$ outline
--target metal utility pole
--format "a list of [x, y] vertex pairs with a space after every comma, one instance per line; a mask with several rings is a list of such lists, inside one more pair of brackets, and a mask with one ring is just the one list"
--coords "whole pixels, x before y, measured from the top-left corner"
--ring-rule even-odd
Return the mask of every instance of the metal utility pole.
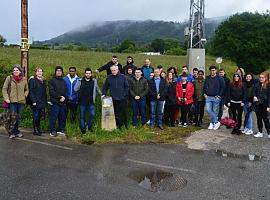
[[204, 23], [205, 19], [205, 0], [190, 0], [190, 6], [189, 27], [187, 32], [185, 33], [188, 38], [188, 65], [190, 70], [191, 70], [196, 67], [197, 68], [204, 70], [205, 68], [205, 50], [204, 46], [206, 41], [205, 36], [205, 27]]
[[21, 67], [23, 68], [25, 76], [28, 77], [29, 77], [29, 62], [28, 53], [29, 47], [28, 30], [28, 0], [21, 0], [21, 48]]

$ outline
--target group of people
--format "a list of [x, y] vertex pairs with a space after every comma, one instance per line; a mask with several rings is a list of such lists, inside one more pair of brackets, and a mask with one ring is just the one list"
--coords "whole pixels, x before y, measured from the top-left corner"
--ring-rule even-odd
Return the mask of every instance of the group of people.
[[[170, 67], [166, 72], [161, 65], [155, 68], [151, 64], [150, 59], [146, 59], [142, 67], [136, 67], [131, 56], [127, 57], [127, 63], [123, 67], [118, 61], [117, 56], [113, 56], [110, 62], [99, 68], [94, 72], [99, 73], [106, 70], [107, 76], [101, 91], [91, 69], [86, 67], [82, 79], [76, 74], [76, 67], [70, 67], [68, 75], [64, 76], [64, 69], [60, 66], [56, 66], [54, 75], [48, 82], [48, 91], [50, 108], [49, 127], [51, 136], [64, 135], [66, 120], [69, 113], [72, 122], [76, 121], [78, 107], [80, 112], [79, 124], [82, 134], [92, 130], [95, 113], [95, 101], [97, 94], [104, 98], [109, 90], [112, 97], [117, 127], [121, 129], [128, 126], [127, 113], [129, 107], [132, 111], [132, 126], [137, 127], [139, 119], [144, 127], [148, 124], [152, 128], [156, 126], [163, 131], [163, 125], [187, 127], [189, 125], [202, 126], [205, 108], [210, 117], [209, 129], [217, 130], [221, 125], [220, 120], [224, 117], [223, 110], [224, 106], [229, 107], [230, 113], [229, 117], [236, 121], [236, 126], [232, 129], [232, 134], [244, 134], [249, 135], [253, 134], [252, 121], [252, 113], [255, 109], [257, 119], [258, 131], [255, 137], [263, 137], [263, 122], [269, 138], [270, 134], [269, 116], [270, 110], [270, 90], [269, 75], [266, 71], [259, 75], [259, 79], [255, 79], [252, 73], [245, 73], [241, 67], [234, 73], [231, 82], [226, 75], [224, 69], [218, 69], [213, 64], [209, 69], [210, 74], [205, 77], [205, 71], [194, 68], [190, 74], [187, 66], [183, 66], [181, 73], [177, 75], [177, 67]], [[19, 116], [9, 138], [24, 137], [19, 130], [20, 117], [25, 103], [31, 106], [33, 118], [33, 135], [42, 135], [40, 124], [42, 113], [48, 104], [47, 91], [47, 84], [43, 76], [43, 70], [40, 66], [35, 70], [35, 75], [28, 80], [23, 75], [23, 71], [19, 65], [15, 65], [11, 75], [6, 78], [2, 91], [4, 100], [9, 106], [9, 110], [16, 112]], [[244, 129], [240, 129], [244, 120]], [[59, 126], [56, 128], [56, 121]]]

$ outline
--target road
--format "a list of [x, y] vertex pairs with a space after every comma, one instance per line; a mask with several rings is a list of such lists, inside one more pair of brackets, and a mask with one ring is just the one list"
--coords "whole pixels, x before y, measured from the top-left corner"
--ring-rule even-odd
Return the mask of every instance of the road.
[[[262, 161], [249, 161], [245, 156], [225, 157], [215, 152], [215, 147], [209, 144], [207, 149], [190, 149], [190, 144], [178, 145], [95, 145], [90, 146], [75, 144], [65, 141], [50, 139], [49, 137], [37, 138], [27, 133], [23, 140], [9, 140], [5, 134], [0, 133], [0, 200], [42, 199], [67, 200], [88, 199], [95, 200], [162, 199], [166, 200], [175, 199], [200, 200], [204, 199], [209, 200], [219, 200], [228, 199], [245, 200], [249, 199], [264, 200], [270, 200], [270, 178], [268, 153], [270, 140], [260, 139], [264, 142], [258, 145], [265, 150]], [[160, 170], [173, 174], [176, 177], [184, 178], [187, 182], [186, 186], [176, 191], [166, 191], [152, 192], [139, 186], [138, 179], [146, 172]], [[245, 140], [246, 144], [253, 145], [253, 140], [244, 136], [236, 138], [230, 137], [218, 142], [220, 147], [228, 141]], [[235, 147], [231, 148], [236, 151]]]

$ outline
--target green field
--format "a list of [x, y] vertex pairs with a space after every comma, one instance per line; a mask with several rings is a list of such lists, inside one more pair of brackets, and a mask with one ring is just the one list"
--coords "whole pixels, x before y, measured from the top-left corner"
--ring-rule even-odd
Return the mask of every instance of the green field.
[[[81, 136], [77, 123], [67, 121], [67, 135], [74, 140], [85, 143], [90, 143], [94, 142], [99, 143], [147, 143], [151, 142], [164, 143], [181, 143], [183, 137], [188, 135], [197, 128], [191, 127], [186, 129], [180, 128], [167, 128], [163, 131], [153, 130], [140, 128], [136, 129], [131, 127], [127, 130], [108, 132], [102, 131], [100, 128], [100, 100], [98, 100], [96, 107], [96, 114], [94, 132]], [[49, 79], [53, 75], [55, 66], [58, 65], [62, 65], [67, 73], [69, 66], [76, 66], [78, 70], [79, 75], [83, 75], [84, 68], [90, 67], [94, 70], [110, 60], [113, 53], [104, 53], [85, 51], [71, 51], [49, 50], [40, 50], [34, 49], [29, 52], [30, 56], [29, 60], [30, 70], [30, 75], [33, 75], [34, 69], [39, 66], [44, 68], [46, 78]], [[118, 56], [120, 63], [124, 65], [126, 61], [126, 57], [129, 55], [133, 56], [136, 66], [142, 66], [145, 58], [150, 58], [152, 62], [153, 66], [162, 65], [165, 69], [171, 66], [177, 66], [180, 71], [181, 66], [186, 64], [186, 56], [148, 56], [137, 54], [115, 54]], [[15, 63], [20, 63], [20, 50], [17, 48], [0, 48], [0, 63], [1, 71], [10, 70]], [[31, 114], [29, 107], [25, 109], [23, 116], [23, 126], [31, 127]], [[229, 75], [230, 76], [236, 69], [235, 64], [225, 59], [221, 67], [225, 68]], [[106, 76], [106, 72], [101, 72], [98, 77], [99, 84], [101, 87]], [[215, 64], [215, 58], [213, 57], [207, 56], [206, 63], [207, 69], [211, 64]], [[48, 121], [46, 119], [42, 128], [47, 129], [48, 125]], [[1, 74], [1, 85], [3, 82], [6, 74]]]

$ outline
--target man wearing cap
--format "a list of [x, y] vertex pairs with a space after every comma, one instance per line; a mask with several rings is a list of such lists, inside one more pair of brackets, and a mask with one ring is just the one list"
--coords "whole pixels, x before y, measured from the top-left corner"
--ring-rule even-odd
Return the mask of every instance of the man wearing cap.
[[[66, 118], [66, 103], [68, 90], [67, 89], [66, 83], [63, 78], [63, 69], [60, 65], [55, 68], [55, 74], [53, 78], [49, 81], [49, 92], [50, 98], [52, 105], [50, 115], [49, 125], [50, 127], [50, 136], [55, 137], [58, 135], [56, 134], [64, 135]], [[56, 124], [56, 120], [58, 120], [58, 129], [56, 129], [55, 124]]]

